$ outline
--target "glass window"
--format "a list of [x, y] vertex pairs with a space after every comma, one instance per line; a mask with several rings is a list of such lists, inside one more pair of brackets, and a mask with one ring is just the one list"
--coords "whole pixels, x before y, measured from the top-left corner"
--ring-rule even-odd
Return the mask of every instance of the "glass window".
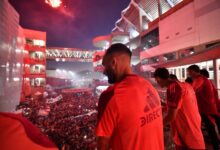
[[33, 40], [33, 45], [40, 46], [45, 46], [45, 44], [46, 46], [45, 41], [41, 40]]
[[45, 79], [43, 78], [35, 78], [31, 79], [31, 86], [36, 87], [41, 87], [45, 85]]
[[154, 57], [150, 59], [149, 60], [150, 65], [151, 64], [158, 63], [159, 61], [159, 57]]
[[148, 59], [144, 58], [146, 59], [141, 60], [141, 64], [143, 65], [148, 64], [149, 60], [148, 62]]
[[195, 52], [194, 48], [192, 48], [188, 49], [179, 51], [179, 55], [181, 59], [182, 58], [195, 54]]
[[185, 68], [182, 68], [182, 78], [185, 78]]
[[218, 82], [217, 80], [217, 86], [219, 90], [218, 89], [219, 93], [219, 98], [220, 96], [220, 59], [217, 60], [217, 67], [218, 65], [217, 69], [218, 67], [217, 74], [217, 78]]
[[141, 40], [141, 45], [144, 50], [149, 49], [158, 45], [159, 45], [159, 29], [157, 28], [155, 29], [144, 36]]
[[164, 55], [164, 60], [166, 61], [175, 60], [176, 58], [176, 53], [175, 52], [173, 53], [169, 53]]
[[30, 44], [33, 45], [33, 40], [32, 40], [28, 38], [26, 38], [26, 44]]

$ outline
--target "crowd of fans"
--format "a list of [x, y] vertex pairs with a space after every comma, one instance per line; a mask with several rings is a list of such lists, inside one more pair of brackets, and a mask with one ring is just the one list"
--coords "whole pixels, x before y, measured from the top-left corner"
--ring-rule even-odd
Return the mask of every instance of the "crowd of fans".
[[41, 96], [34, 99], [28, 101], [28, 103], [21, 105], [20, 108], [22, 108], [23, 115], [28, 118], [31, 122], [41, 129], [43, 133], [44, 133], [61, 149], [67, 149], [65, 150], [72, 149], [76, 150], [79, 149], [81, 150], [86, 149], [96, 149], [96, 143], [94, 131], [95, 129], [96, 119], [97, 111], [96, 113], [97, 102], [98, 98], [92, 94], [87, 92], [85, 93], [65, 94], [62, 99], [53, 103], [46, 103], [46, 99]]
[[[48, 103], [47, 99], [41, 95], [37, 97], [28, 100], [27, 103], [24, 103], [17, 108], [22, 109], [23, 115], [31, 121], [35, 125], [45, 134], [57, 145], [59, 149], [72, 150], [76, 150], [80, 149], [81, 150], [92, 149], [92, 150], [96, 149], [97, 145], [96, 143], [95, 128], [97, 118], [97, 114], [98, 96], [93, 95], [93, 93], [83, 92], [84, 93], [66, 94], [62, 94], [62, 99], [53, 103]], [[170, 128], [165, 126], [164, 130], [165, 134], [164, 136], [165, 140], [165, 144], [168, 150], [173, 148], [173, 142], [170, 133]], [[56, 94], [51, 98], [55, 98]], [[38, 113], [42, 111], [42, 109], [44, 113]]]

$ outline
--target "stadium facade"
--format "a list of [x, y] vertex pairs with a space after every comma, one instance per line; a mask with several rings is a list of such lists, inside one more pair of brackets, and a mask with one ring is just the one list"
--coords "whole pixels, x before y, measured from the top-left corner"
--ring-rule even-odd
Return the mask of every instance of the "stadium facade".
[[115, 27], [109, 35], [95, 37], [93, 41], [93, 45], [101, 49], [105, 49], [111, 44], [120, 42], [129, 46], [133, 53], [133, 61], [136, 61], [135, 70], [141, 74], [148, 78], [152, 77], [152, 73], [156, 67], [167, 67], [171, 73], [176, 74], [178, 78], [182, 81], [187, 77], [187, 73], [186, 68], [192, 64], [197, 64], [202, 68], [206, 68], [210, 74], [210, 78], [220, 90], [220, 31], [219, 27], [220, 21], [220, 1], [216, 0], [140, 0], [131, 0], [129, 6], [121, 12], [121, 18], [115, 23]]
[[38, 92], [43, 93], [45, 84], [46, 82], [46, 32], [39, 31], [27, 29], [24, 29], [25, 40], [24, 55], [24, 60], [23, 65], [24, 70], [22, 82], [23, 82], [22, 93], [22, 98], [33, 95], [33, 94]]

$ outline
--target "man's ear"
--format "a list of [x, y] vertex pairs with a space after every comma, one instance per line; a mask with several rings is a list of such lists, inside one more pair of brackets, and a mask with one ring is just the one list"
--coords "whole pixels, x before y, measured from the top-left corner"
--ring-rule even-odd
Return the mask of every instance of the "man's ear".
[[115, 57], [113, 57], [112, 60], [111, 64], [113, 68], [116, 66], [117, 62], [117, 58]]

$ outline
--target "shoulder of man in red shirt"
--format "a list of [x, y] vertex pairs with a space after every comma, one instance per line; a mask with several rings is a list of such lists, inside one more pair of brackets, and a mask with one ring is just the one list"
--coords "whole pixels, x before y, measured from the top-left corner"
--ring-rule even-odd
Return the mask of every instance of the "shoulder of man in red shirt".
[[179, 86], [178, 81], [174, 81], [168, 86], [167, 91], [167, 103], [168, 107], [176, 109], [178, 108], [181, 98], [182, 94], [182, 89], [180, 85]]
[[218, 91], [216, 87], [212, 82], [213, 81], [209, 80], [210, 81], [212, 85], [212, 89], [214, 94], [216, 106], [218, 111], [220, 111], [220, 102], [218, 94]]
[[212, 84], [210, 80], [209, 80], [205, 77], [201, 75], [198, 78], [193, 81], [193, 87], [197, 96], [201, 96], [207, 98], [207, 100], [209, 99], [213, 99], [214, 97], [213, 85]]
[[206, 81], [204, 76], [200, 75], [198, 77], [194, 79], [192, 85], [194, 90], [197, 92], [197, 90], [199, 90], [203, 85], [205, 81]]
[[200, 74], [193, 82], [193, 87], [195, 91], [197, 100], [198, 101], [198, 105], [200, 113], [211, 114], [215, 114], [217, 113], [216, 102], [215, 95], [213, 90], [213, 86], [210, 80], [209, 80], [205, 77], [201, 75]]
[[106, 107], [109, 102], [113, 97], [113, 96], [117, 96], [128, 93], [131, 91], [127, 89], [129, 88], [129, 89], [133, 88], [141, 86], [140, 85], [140, 84], [137, 85], [137, 83], [143, 83], [141, 85], [145, 85], [147, 84], [151, 85], [148, 81], [141, 77], [133, 74], [134, 75], [129, 75], [125, 77], [125, 79], [120, 82], [110, 86], [100, 95], [98, 106], [98, 120], [99, 120], [103, 113]]
[[100, 96], [98, 103], [98, 121], [99, 121], [107, 105], [111, 99], [114, 95], [114, 90], [115, 86], [113, 85], [111, 86], [109, 86], [105, 91], [104, 90]]

